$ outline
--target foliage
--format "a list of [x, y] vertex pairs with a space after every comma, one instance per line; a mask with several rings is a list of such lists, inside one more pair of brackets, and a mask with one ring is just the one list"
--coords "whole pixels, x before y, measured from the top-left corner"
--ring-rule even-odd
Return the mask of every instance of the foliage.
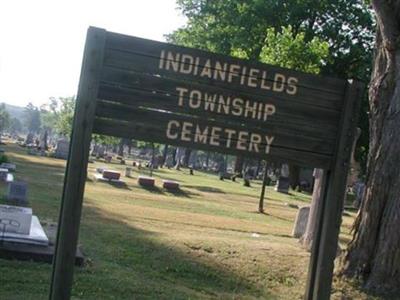
[[[344, 78], [356, 78], [368, 83], [371, 66], [374, 21], [367, 3], [363, 0], [325, 0], [319, 1], [305, 0], [301, 1], [295, 0], [276, 1], [270, 0], [231, 0], [219, 1], [197, 0], [177, 0], [177, 4], [188, 21], [186, 25], [166, 36], [169, 42], [219, 53], [257, 60], [315, 73], [320, 69], [321, 74]], [[368, 102], [365, 95], [362, 104], [359, 126], [362, 130], [355, 157], [365, 166], [369, 143], [368, 138]], [[281, 43], [285, 44], [286, 57], [279, 58], [280, 51], [275, 47]], [[288, 46], [288, 38], [291, 44], [306, 50], [304, 55], [294, 46]], [[322, 55], [323, 59], [320, 63], [317, 55]], [[329, 50], [325, 57], [326, 42]], [[293, 51], [297, 56], [291, 57]], [[287, 31], [291, 32], [291, 38]]]
[[14, 118], [11, 119], [9, 128], [10, 132], [10, 133], [14, 134], [19, 133], [23, 131], [23, 126], [22, 122], [18, 119], [14, 117]]
[[118, 138], [110, 136], [96, 134], [92, 134], [92, 139], [95, 143], [105, 145], [114, 146], [119, 144], [120, 142], [120, 138]]
[[72, 127], [75, 105], [75, 97], [68, 97], [50, 98], [49, 103], [41, 107], [41, 120], [43, 129], [50, 131], [53, 131], [60, 135], [66, 136], [70, 136], [72, 131]]
[[35, 106], [31, 103], [29, 103], [25, 108], [25, 124], [29, 132], [34, 134], [39, 132], [41, 127], [41, 121], [40, 112], [39, 108]]
[[4, 163], [8, 163], [9, 162], [9, 158], [4, 154], [0, 154], [0, 164]]
[[2, 131], [8, 128], [10, 124], [10, 116], [5, 107], [5, 105], [3, 102], [0, 106], [0, 131]]
[[318, 74], [320, 72], [320, 68], [325, 64], [329, 54], [329, 46], [327, 42], [323, 42], [320, 38], [316, 37], [306, 43], [305, 38], [305, 33], [293, 34], [293, 29], [290, 27], [282, 28], [282, 32], [278, 32], [273, 28], [269, 28], [267, 31], [267, 36], [263, 47], [260, 54], [260, 60], [265, 63], [274, 64], [279, 66], [306, 72]]
[[59, 134], [66, 136], [70, 136], [72, 131], [72, 127], [75, 105], [75, 97], [61, 97], [59, 98], [58, 115], [56, 125], [56, 129]]
[[236, 49], [241, 49], [249, 59], [259, 59], [269, 29], [273, 28], [277, 32], [281, 32], [283, 28], [290, 26], [294, 37], [298, 34], [304, 34], [304, 39], [306, 43], [317, 37], [329, 44], [329, 58], [321, 73], [334, 75], [346, 78], [356, 77], [365, 78], [365, 71], [369, 69], [372, 50], [373, 32], [373, 22], [371, 13], [363, 0], [328, 0], [318, 1], [306, 0], [302, 1], [294, 0], [278, 1], [266, 0], [251, 0], [247, 1], [239, 0], [212, 1], [202, 0], [177, 0], [178, 5], [182, 12], [188, 19], [187, 25], [166, 36], [168, 40], [175, 43], [207, 50], [229, 55]]

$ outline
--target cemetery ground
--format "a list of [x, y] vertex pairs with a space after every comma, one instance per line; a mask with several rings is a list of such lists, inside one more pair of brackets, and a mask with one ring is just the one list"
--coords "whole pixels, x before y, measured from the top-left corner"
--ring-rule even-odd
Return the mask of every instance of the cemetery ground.
[[[156, 188], [146, 189], [137, 185], [137, 175], [147, 175], [149, 171], [133, 168], [132, 178], [123, 177], [124, 186], [94, 181], [92, 176], [96, 168], [105, 165], [104, 160], [89, 164], [79, 242], [87, 259], [85, 266], [75, 270], [73, 292], [73, 299], [253, 299], [301, 299], [304, 290], [308, 266], [309, 254], [300, 247], [298, 240], [290, 236], [298, 206], [306, 205], [310, 200], [310, 195], [294, 192], [286, 195], [275, 192], [271, 186], [267, 188], [265, 203], [265, 214], [257, 213], [259, 195], [261, 183], [253, 180], [251, 187], [244, 187], [242, 181], [220, 181], [216, 175], [197, 171], [191, 176], [186, 168], [180, 171], [164, 169], [155, 170]], [[34, 213], [45, 223], [57, 222], [63, 182], [65, 161], [46, 157], [26, 155], [26, 149], [8, 143], [4, 148], [11, 161], [19, 166], [15, 175], [18, 180], [25, 180], [29, 185], [28, 197]], [[0, 259], [0, 299], [47, 299], [51, 273], [51, 264]], [[367, 295], [355, 289], [351, 283], [334, 280], [333, 299], [368, 299]], [[340, 240], [343, 246], [350, 238], [350, 230], [355, 213], [345, 212]], [[170, 179], [180, 181], [182, 191], [175, 193], [166, 192], [161, 186], [161, 179]], [[127, 167], [115, 161], [111, 168], [123, 171]], [[3, 185], [0, 192], [6, 193]]]

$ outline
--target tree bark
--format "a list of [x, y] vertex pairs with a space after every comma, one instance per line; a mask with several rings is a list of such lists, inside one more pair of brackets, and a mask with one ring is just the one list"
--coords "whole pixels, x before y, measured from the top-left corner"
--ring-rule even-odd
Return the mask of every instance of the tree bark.
[[235, 173], [238, 174], [242, 175], [243, 171], [244, 157], [242, 156], [237, 156], [235, 161], [234, 170]]
[[295, 189], [299, 186], [300, 178], [300, 167], [292, 164], [289, 164], [289, 183], [292, 190], [297, 190]]
[[191, 153], [193, 151], [189, 148], [186, 148], [184, 152], [184, 155], [182, 160], [182, 164], [184, 167], [188, 167]]
[[263, 176], [262, 186], [261, 191], [259, 202], [259, 206], [258, 210], [260, 213], [264, 213], [264, 202], [266, 185], [268, 180], [268, 166], [267, 162], [265, 162], [265, 166]]
[[168, 144], [165, 144], [163, 151], [162, 160], [161, 165], [164, 165], [166, 163], [168, 152]]
[[179, 147], [178, 146], [176, 153], [175, 160], [176, 158], [176, 163], [174, 167], [176, 170], [180, 170], [180, 168], [182, 165], [182, 160], [185, 153], [185, 148]]
[[341, 273], [350, 276], [355, 276], [364, 281], [366, 288], [375, 292], [390, 293], [400, 292], [400, 164], [400, 45], [400, 1], [380, 1], [376, 0], [371, 2], [376, 13], [377, 25], [376, 45], [374, 66], [369, 89], [370, 115], [370, 147], [368, 160], [366, 188], [359, 213], [354, 224], [354, 235], [342, 260]]
[[125, 139], [121, 138], [119, 143], [118, 146], [118, 156], [121, 156], [122, 158], [123, 154], [124, 147], [125, 141]]

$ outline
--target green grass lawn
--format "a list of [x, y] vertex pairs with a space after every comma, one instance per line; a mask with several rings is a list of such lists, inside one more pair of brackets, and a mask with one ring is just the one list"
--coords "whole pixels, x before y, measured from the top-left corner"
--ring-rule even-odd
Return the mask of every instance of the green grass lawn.
[[[137, 185], [137, 175], [147, 175], [148, 171], [134, 169], [132, 178], [123, 178], [127, 185], [119, 186], [93, 181], [94, 168], [107, 164], [98, 161], [89, 165], [79, 242], [87, 259], [85, 267], [76, 269], [74, 278], [73, 299], [301, 299], [305, 286], [309, 256], [290, 235], [297, 210], [286, 204], [307, 205], [311, 196], [295, 192], [285, 195], [275, 192], [271, 186], [266, 189], [265, 214], [257, 213], [260, 182], [252, 182], [252, 187], [244, 187], [241, 181], [220, 181], [217, 176], [196, 171], [192, 177], [186, 169], [181, 171], [162, 169], [154, 171], [157, 187], [153, 189], [145, 189]], [[26, 150], [10, 143], [4, 148], [11, 161], [17, 164], [16, 179], [28, 181], [29, 187], [29, 199], [34, 212], [43, 221], [57, 222], [63, 181], [65, 161], [51, 158], [27, 155]], [[50, 285], [51, 266], [47, 264], [4, 260], [0, 258], [0, 299], [46, 299]], [[364, 294], [357, 291], [347, 284], [339, 283], [334, 287], [334, 298], [340, 299], [367, 298]], [[172, 179], [180, 182], [183, 191], [170, 194], [161, 188], [161, 179]], [[344, 244], [350, 237], [349, 232], [354, 214], [344, 216], [341, 239]], [[114, 163], [111, 167], [122, 171], [126, 167]], [[5, 195], [5, 187], [1, 186], [0, 193]]]

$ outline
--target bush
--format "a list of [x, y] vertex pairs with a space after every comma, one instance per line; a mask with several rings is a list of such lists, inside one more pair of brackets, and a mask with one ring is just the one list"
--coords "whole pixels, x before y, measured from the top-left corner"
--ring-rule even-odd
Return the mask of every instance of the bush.
[[8, 157], [6, 155], [2, 154], [0, 154], [0, 164], [3, 163], [8, 163], [9, 161]]

